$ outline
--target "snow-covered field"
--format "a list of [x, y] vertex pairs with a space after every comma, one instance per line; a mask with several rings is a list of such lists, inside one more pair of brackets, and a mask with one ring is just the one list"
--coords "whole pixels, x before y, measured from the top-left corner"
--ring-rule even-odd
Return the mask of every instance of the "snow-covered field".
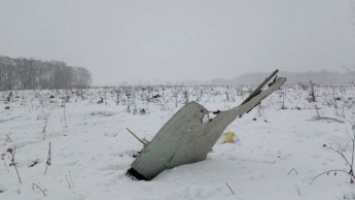
[[[339, 169], [348, 172], [350, 169], [342, 155], [351, 163], [353, 147], [349, 135], [353, 136], [352, 126], [355, 122], [355, 85], [325, 86], [315, 86], [316, 102], [308, 102], [310, 88], [303, 88], [299, 85], [286, 85], [265, 100], [250, 113], [234, 121], [226, 130], [236, 133], [235, 143], [223, 143], [223, 135], [208, 156], [207, 160], [166, 170], [151, 181], [135, 181], [125, 175], [134, 159], [132, 155], [141, 149], [142, 145], [125, 129], [128, 128], [138, 135], [150, 140], [171, 116], [188, 101], [196, 101], [212, 111], [229, 109], [240, 104], [248, 94], [248, 87], [177, 87], [132, 88], [126, 87], [68, 91], [13, 91], [12, 96], [8, 99], [10, 91], [0, 92], [0, 161], [0, 200], [56, 199], [61, 200], [152, 199], [231, 199], [252, 200], [271, 199], [275, 200], [306, 199], [355, 199], [355, 184], [350, 184], [350, 177], [347, 173], [339, 172], [321, 176], [313, 180], [318, 174], [330, 170]], [[22, 183], [19, 182], [14, 166], [10, 166], [11, 162], [11, 152], [15, 147], [16, 164]], [[51, 142], [51, 163], [45, 175], [49, 144]], [[160, 98], [151, 98], [157, 94], [161, 94]], [[98, 104], [101, 96], [103, 103]]]

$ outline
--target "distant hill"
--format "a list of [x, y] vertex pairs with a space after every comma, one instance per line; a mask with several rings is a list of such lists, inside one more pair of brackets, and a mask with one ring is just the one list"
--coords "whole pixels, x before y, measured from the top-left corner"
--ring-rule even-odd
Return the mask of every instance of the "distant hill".
[[[303, 73], [291, 72], [287, 72], [283, 71], [279, 72], [279, 76], [287, 77], [287, 83], [307, 83], [311, 81], [315, 83], [322, 84], [330, 84], [343, 83], [347, 83], [355, 81], [355, 74], [345, 73], [333, 72], [324, 70], [317, 72], [307, 72]], [[263, 81], [265, 77], [266, 77], [271, 73], [247, 73], [249, 74], [244, 74], [235, 78], [231, 79], [221, 79], [223, 78], [213, 79], [211, 82], [218, 85], [224, 85], [247, 84], [257, 84]]]

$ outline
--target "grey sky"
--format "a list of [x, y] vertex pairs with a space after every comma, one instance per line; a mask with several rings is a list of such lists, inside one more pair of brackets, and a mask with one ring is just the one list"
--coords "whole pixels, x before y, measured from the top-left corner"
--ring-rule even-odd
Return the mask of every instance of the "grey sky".
[[159, 80], [172, 82], [186, 80], [208, 80], [219, 77], [232, 78], [242, 73], [262, 71], [267, 72], [275, 68], [296, 72], [321, 69], [338, 70], [341, 65], [355, 65], [355, 24], [354, 13], [349, 0], [178, 0], [174, 1], [166, 0], [44, 0], [0, 0], [0, 55], [15, 57], [31, 57], [46, 60], [57, 60], [64, 61], [69, 65], [86, 67], [92, 72], [95, 84], [117, 84], [124, 81], [150, 83]]

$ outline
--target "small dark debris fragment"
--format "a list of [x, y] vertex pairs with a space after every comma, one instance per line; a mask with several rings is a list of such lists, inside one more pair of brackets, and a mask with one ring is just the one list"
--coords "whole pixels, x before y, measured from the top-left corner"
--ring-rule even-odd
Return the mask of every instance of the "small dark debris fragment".
[[32, 162], [29, 166], [29, 168], [33, 167], [39, 163], [39, 159], [37, 159], [33, 161]]
[[142, 153], [144, 149], [141, 150], [133, 154], [132, 157], [136, 158], [137, 157]]
[[211, 112], [216, 115], [220, 113], [222, 111], [218, 110], [216, 111]]
[[142, 115], [146, 114], [146, 110], [144, 108], [140, 110], [139, 113]]
[[12, 148], [8, 148], [7, 151], [8, 153], [12, 154], [13, 150]]
[[10, 108], [10, 106], [6, 106], [5, 109], [5, 110], [9, 110]]
[[159, 94], [157, 94], [152, 97], [154, 98], [160, 98], [162, 96]]
[[100, 98], [101, 99], [97, 101], [97, 104], [99, 104], [103, 103], [103, 99], [104, 100], [101, 96]]

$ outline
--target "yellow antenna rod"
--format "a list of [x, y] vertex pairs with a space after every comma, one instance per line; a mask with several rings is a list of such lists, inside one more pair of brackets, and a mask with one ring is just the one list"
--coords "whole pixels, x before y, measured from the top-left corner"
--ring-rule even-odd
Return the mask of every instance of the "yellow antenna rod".
[[150, 143], [141, 139], [129, 129], [127, 128], [126, 128], [128, 132], [132, 134], [139, 142], [143, 144], [143, 148], [146, 148], [148, 145]]

